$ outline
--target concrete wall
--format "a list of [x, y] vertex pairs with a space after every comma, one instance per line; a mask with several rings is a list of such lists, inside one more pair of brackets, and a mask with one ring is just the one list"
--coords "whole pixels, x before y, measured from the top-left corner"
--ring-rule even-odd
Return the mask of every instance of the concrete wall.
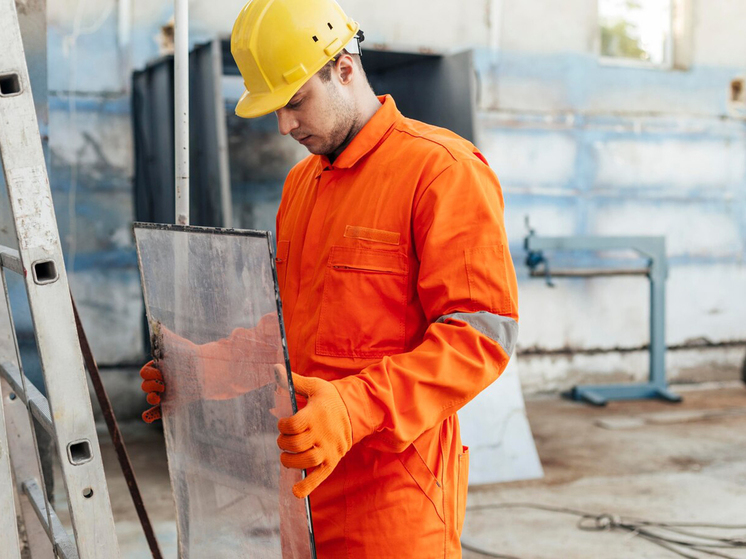
[[[738, 295], [746, 290], [746, 130], [742, 117], [728, 102], [729, 80], [746, 72], [746, 36], [742, 31], [746, 4], [732, 0], [690, 0], [693, 28], [685, 46], [692, 50], [687, 70], [654, 70], [603, 65], [597, 60], [596, 0], [469, 0], [458, 5], [446, 0], [378, 1], [340, 0], [346, 10], [363, 24], [369, 46], [446, 51], [473, 48], [480, 80], [478, 143], [501, 178], [506, 200], [506, 220], [521, 287], [521, 376], [527, 390], [559, 390], [579, 381], [644, 378], [647, 370], [647, 286], [642, 279], [560, 280], [554, 291], [527, 276], [523, 260], [524, 216], [543, 235], [667, 235], [671, 263], [667, 316], [670, 376], [684, 381], [736, 378], [746, 345], [746, 298]], [[130, 227], [132, 216], [132, 139], [129, 105], [129, 72], [158, 55], [158, 30], [172, 15], [172, 3], [159, 0], [48, 0], [48, 34], [51, 174], [57, 212], [74, 290], [99, 361], [103, 365], [134, 363], [142, 360], [142, 306]], [[229, 33], [241, 2], [214, 1], [191, 3], [192, 37], [195, 41]], [[253, 226], [271, 226], [276, 199], [271, 195], [240, 192], [234, 197]], [[271, 187], [301, 153], [284, 139], [275, 144], [286, 155], [272, 160]], [[271, 118], [253, 125], [268, 138], [275, 138]], [[243, 184], [239, 169], [233, 169], [234, 189]], [[244, 148], [247, 158], [259, 152]]]
[[[691, 59], [687, 71], [615, 67], [598, 63], [594, 0], [575, 0], [566, 3], [504, 1], [499, 50], [478, 51], [482, 74], [480, 145], [500, 177], [506, 195], [507, 223], [514, 259], [520, 260], [525, 215], [542, 235], [666, 235], [670, 262], [667, 305], [668, 376], [683, 381], [737, 378], [744, 352], [746, 298], [738, 295], [746, 290], [746, 196], [746, 129], [742, 118], [728, 102], [730, 80], [744, 73], [746, 38], [739, 31], [738, 19], [746, 16], [746, 5], [732, 1], [692, 2]], [[528, 280], [524, 266], [520, 266], [522, 330], [520, 340], [523, 383], [530, 390], [562, 390], [577, 382], [643, 379], [647, 373], [648, 311], [647, 285], [640, 279], [557, 280], [557, 288], [549, 289], [539, 280]]]

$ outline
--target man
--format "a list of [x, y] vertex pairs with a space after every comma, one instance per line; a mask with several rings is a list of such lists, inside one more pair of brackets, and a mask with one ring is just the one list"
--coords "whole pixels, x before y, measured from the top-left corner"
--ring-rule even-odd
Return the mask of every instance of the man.
[[458, 558], [467, 489], [468, 451], [461, 443], [456, 412], [498, 377], [507, 364], [517, 337], [517, 287], [503, 222], [503, 203], [499, 182], [474, 145], [448, 131], [404, 118], [390, 96], [376, 97], [368, 83], [359, 56], [358, 24], [347, 17], [333, 0], [252, 0], [244, 7], [232, 31], [232, 52], [248, 88], [235, 109], [239, 116], [250, 118], [276, 112], [280, 132], [302, 143], [312, 154], [294, 167], [287, 177], [277, 218], [277, 269], [295, 389], [307, 397], [307, 406], [292, 417], [279, 420], [279, 443], [284, 467], [309, 469], [309, 476], [292, 489], [298, 498], [310, 495], [319, 558]]

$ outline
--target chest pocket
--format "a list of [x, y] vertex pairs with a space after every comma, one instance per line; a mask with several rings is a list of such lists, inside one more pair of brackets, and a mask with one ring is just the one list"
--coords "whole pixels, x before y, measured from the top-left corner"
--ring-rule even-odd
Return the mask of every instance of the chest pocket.
[[397, 252], [336, 246], [332, 248], [327, 263], [316, 343], [316, 354], [329, 356], [375, 358], [403, 352], [405, 339], [405, 324], [407, 297], [407, 262], [405, 257]]

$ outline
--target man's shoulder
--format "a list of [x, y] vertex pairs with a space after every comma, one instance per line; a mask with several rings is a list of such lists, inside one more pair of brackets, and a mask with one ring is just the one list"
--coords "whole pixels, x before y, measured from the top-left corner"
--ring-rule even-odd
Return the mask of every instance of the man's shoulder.
[[453, 163], [480, 160], [485, 163], [484, 158], [476, 147], [468, 140], [449, 130], [412, 119], [404, 118], [397, 125], [394, 131], [397, 142], [400, 146], [399, 153], [407, 157], [422, 157], [439, 160], [442, 164], [447, 166]]

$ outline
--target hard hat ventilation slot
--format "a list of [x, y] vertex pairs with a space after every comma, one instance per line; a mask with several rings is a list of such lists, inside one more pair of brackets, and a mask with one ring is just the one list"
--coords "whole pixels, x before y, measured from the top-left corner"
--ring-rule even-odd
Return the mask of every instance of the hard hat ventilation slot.
[[333, 30], [333, 28], [332, 24], [328, 22], [327, 24], [330, 30]]
[[318, 42], [319, 40], [317, 36], [313, 36], [312, 38], [314, 42]]

